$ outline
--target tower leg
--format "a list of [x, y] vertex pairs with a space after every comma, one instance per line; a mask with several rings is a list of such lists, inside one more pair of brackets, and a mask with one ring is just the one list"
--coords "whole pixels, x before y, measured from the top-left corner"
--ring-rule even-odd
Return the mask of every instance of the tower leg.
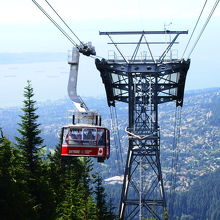
[[[155, 84], [157, 83], [157, 77], [146, 77], [141, 74], [129, 74], [128, 80], [129, 92], [129, 127], [128, 132], [129, 144], [122, 191], [120, 207], [120, 218], [128, 220], [133, 219], [151, 218], [158, 219], [165, 219], [164, 214], [166, 211], [166, 202], [163, 183], [160, 160], [160, 136], [158, 126], [158, 116], [157, 93]], [[138, 103], [135, 102], [137, 95], [142, 98], [142, 102]]]

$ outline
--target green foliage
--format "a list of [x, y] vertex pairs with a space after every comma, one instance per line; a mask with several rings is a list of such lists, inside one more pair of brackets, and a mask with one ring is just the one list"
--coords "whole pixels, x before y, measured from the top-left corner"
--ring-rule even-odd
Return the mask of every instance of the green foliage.
[[87, 197], [86, 201], [84, 197], [85, 195], [85, 189], [82, 184], [77, 186], [74, 184], [68, 188], [65, 192], [65, 199], [59, 204], [58, 209], [58, 213], [59, 218], [57, 219], [72, 219], [81, 220], [86, 219], [91, 220], [96, 219], [96, 208], [95, 204], [91, 195]]
[[11, 145], [10, 141], [5, 138], [1, 138], [0, 141], [0, 199], [0, 215], [1, 219], [28, 219], [32, 217], [31, 206], [33, 205], [33, 201], [30, 194], [27, 191], [27, 187], [26, 182], [24, 179], [23, 171], [19, 163], [18, 150]]
[[53, 192], [51, 191], [49, 183], [45, 174], [47, 174], [47, 167], [45, 163], [43, 163], [41, 155], [42, 149], [45, 146], [42, 146], [43, 140], [39, 135], [41, 132], [39, 128], [39, 124], [37, 122], [38, 117], [39, 117], [36, 113], [37, 108], [34, 107], [36, 102], [32, 99], [34, 95], [31, 85], [29, 80], [27, 85], [24, 90], [24, 94], [25, 100], [23, 101], [24, 107], [22, 108], [23, 114], [20, 118], [21, 118], [21, 123], [19, 123], [20, 128], [18, 130], [20, 137], [16, 137], [16, 147], [20, 150], [19, 159], [21, 162], [21, 168], [23, 171], [23, 180], [26, 184], [27, 189], [27, 193], [31, 195], [31, 210], [34, 219], [50, 219], [53, 212], [54, 204]]
[[87, 158], [80, 158], [68, 157], [62, 158], [60, 154], [60, 150], [61, 144], [57, 144], [55, 152], [53, 155], [49, 155], [50, 161], [50, 172], [52, 186], [56, 195], [56, 202], [57, 206], [56, 213], [57, 219], [69, 219], [83, 220], [85, 219], [90, 220], [101, 219], [97, 217], [98, 208], [95, 202], [94, 202], [92, 185], [94, 176], [91, 174], [93, 167], [92, 161]]
[[102, 184], [102, 179], [99, 175], [96, 180], [95, 195], [96, 199], [97, 211], [97, 216], [99, 220], [103, 219], [107, 219], [107, 213], [108, 215], [107, 211], [106, 198], [105, 190]]
[[219, 209], [220, 205], [220, 168], [217, 171], [201, 177], [196, 181], [189, 191], [182, 193], [177, 194], [174, 204], [172, 204], [173, 208], [173, 216], [171, 216], [171, 219], [187, 219], [198, 220], [196, 219], [204, 220], [208, 219], [213, 220], [220, 219], [220, 213]]
[[56, 193], [57, 203], [57, 207], [56, 212], [59, 219], [86, 219], [90, 220], [96, 219], [96, 206], [93, 199], [92, 194], [90, 187], [92, 181], [90, 177], [90, 171], [92, 170], [92, 166], [91, 161], [85, 158], [85, 159], [72, 158], [72, 157], [61, 158], [60, 154], [57, 152], [60, 152], [60, 146], [58, 145], [54, 155], [50, 156], [52, 163], [50, 164], [53, 168], [56, 167], [57, 176], [54, 172], [52, 168], [51, 170], [56, 177], [59, 183], [59, 186], [55, 184], [53, 186]]
[[103, 185], [101, 176], [98, 175], [95, 181], [96, 184], [95, 189], [95, 194], [97, 210], [97, 219], [100, 220], [111, 220], [116, 219], [116, 216], [114, 212], [115, 208], [113, 205], [113, 203], [111, 197], [108, 203], [107, 200], [107, 196], [105, 192], [105, 189]]
[[37, 108], [34, 106], [36, 102], [31, 98], [34, 96], [33, 89], [31, 86], [30, 81], [28, 81], [28, 85], [25, 87], [24, 94], [25, 100], [23, 101], [24, 105], [23, 109], [22, 107], [23, 115], [19, 117], [21, 118], [21, 123], [18, 123], [20, 127], [18, 130], [19, 134], [20, 132], [21, 137], [16, 137], [17, 145], [16, 143], [17, 146], [21, 151], [22, 156], [24, 165], [29, 172], [34, 173], [39, 169], [40, 163], [39, 153], [41, 148], [41, 144], [43, 143], [43, 139], [42, 138], [38, 136], [41, 132], [39, 128], [39, 124], [37, 122], [38, 117], [39, 117], [36, 113]]
[[28, 84], [25, 88], [24, 93], [25, 101], [24, 99], [23, 115], [20, 116], [21, 120], [18, 131], [21, 135], [15, 138], [16, 142], [15, 146], [8, 140], [4, 136], [0, 128], [0, 220], [14, 219], [19, 220], [57, 219], [64, 220], [97, 220], [101, 219], [106, 220], [116, 219], [113, 212], [114, 208], [111, 202], [108, 208], [106, 201], [106, 196], [102, 185], [102, 181], [99, 177], [97, 188], [99, 202], [97, 204], [93, 196], [94, 192], [93, 188], [94, 176], [92, 173], [93, 168], [93, 164], [91, 160], [87, 158], [82, 158], [68, 157], [62, 158], [60, 153], [61, 149], [61, 140], [57, 146], [54, 154], [45, 155], [43, 143], [43, 139], [39, 136], [41, 132], [37, 121], [39, 117], [36, 113], [35, 101], [33, 99], [34, 93], [29, 80]]

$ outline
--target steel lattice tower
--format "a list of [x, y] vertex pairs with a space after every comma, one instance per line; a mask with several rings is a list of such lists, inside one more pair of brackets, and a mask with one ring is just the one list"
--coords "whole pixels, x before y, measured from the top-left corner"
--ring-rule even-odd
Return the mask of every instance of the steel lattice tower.
[[[171, 59], [167, 60], [166, 56], [180, 34], [187, 34], [187, 31], [142, 31], [140, 32], [100, 32], [101, 35], [108, 35], [118, 50], [117, 43], [113, 42], [111, 35], [140, 35], [140, 39], [130, 60], [126, 60], [122, 53], [123, 60], [116, 59], [102, 60], [96, 59], [96, 65], [101, 74], [102, 79], [105, 86], [109, 106], [115, 106], [115, 101], [125, 102], [128, 103], [128, 126], [127, 130], [129, 142], [121, 198], [119, 214], [121, 219], [140, 219], [145, 218], [164, 219], [168, 219], [167, 207], [161, 168], [160, 157], [160, 132], [158, 124], [158, 105], [167, 102], [176, 101], [176, 106], [182, 106], [183, 102], [184, 89], [186, 76], [189, 67], [190, 61]], [[167, 34], [176, 36], [168, 44], [167, 48], [156, 61], [151, 55], [151, 59], [137, 59], [136, 55], [144, 37], [148, 34]], [[133, 44], [131, 42], [123, 44]], [[153, 42], [159, 44], [163, 42]]]

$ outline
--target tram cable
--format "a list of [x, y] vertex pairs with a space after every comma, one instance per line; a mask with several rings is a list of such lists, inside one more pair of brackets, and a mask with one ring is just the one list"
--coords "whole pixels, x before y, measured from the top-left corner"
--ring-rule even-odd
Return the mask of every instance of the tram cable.
[[199, 16], [193, 30], [187, 44], [182, 56], [182, 60], [184, 56], [187, 49], [192, 38], [192, 36], [193, 36], [199, 22], [204, 10], [208, 0], [205, 0], [205, 2]]
[[72, 39], [56, 21], [45, 11], [41, 5], [34, 0], [31, 1], [40, 9], [40, 11], [52, 22], [65, 37], [76, 47], [78, 47], [77, 43]]
[[212, 17], [215, 10], [218, 5], [220, 0], [216, 0], [216, 2], [214, 4], [212, 9], [209, 14], [207, 19], [200, 32], [191, 50], [190, 51], [188, 56], [187, 59], [190, 57], [195, 48], [203, 33], [207, 26], [207, 25], [209, 22], [211, 18]]
[[123, 172], [123, 168], [122, 170], [123, 165], [121, 160], [119, 148], [120, 144], [120, 137], [118, 135], [117, 129], [118, 130], [116, 121], [115, 112], [113, 109], [113, 107], [110, 107], [111, 111], [111, 116], [112, 114], [111, 120], [112, 118], [112, 124], [113, 136], [116, 152], [115, 150], [116, 154], [117, 162], [118, 166], [118, 170], [119, 174], [122, 174]]
[[52, 18], [49, 14], [36, 0], [32, 0], [32, 1], [43, 14], [47, 17], [62, 34], [70, 41], [72, 45], [78, 49], [80, 53], [82, 53], [87, 56], [93, 59], [99, 58], [100, 59], [104, 59], [103, 57], [99, 56], [96, 55], [95, 50], [94, 52], [92, 47], [91, 49], [90, 46], [82, 42], [80, 39], [74, 32], [70, 27], [60, 15], [48, 1], [49, 0], [44, 0], [47, 4], [57, 16], [68, 29], [75, 37], [80, 43], [80, 45], [78, 45], [68, 33], [56, 22], [54, 18]]
[[56, 27], [74, 46], [75, 47], [79, 50], [80, 53], [89, 57], [89, 56], [93, 55], [95, 56], [96, 54], [94, 46], [93, 48], [90, 42], [86, 43], [86, 44], [82, 42], [79, 38], [73, 31], [60, 15], [58, 13], [47, 0], [44, 0], [50, 8], [68, 29], [80, 43], [81, 44], [77, 44], [69, 34], [52, 18], [47, 12], [36, 0], [32, 0], [32, 1], [38, 8]]
[[[123, 159], [122, 148], [120, 140], [120, 136], [118, 126], [119, 128], [117, 113], [115, 107], [110, 106], [110, 112], [112, 128], [113, 133], [112, 131], [115, 146], [116, 152], [116, 157], [118, 164], [118, 170], [121, 175], [123, 172], [123, 166], [124, 162]], [[114, 107], [114, 111], [113, 109]]]
[[119, 161], [119, 170], [121, 174], [125, 173], [123, 172], [124, 168], [123, 167], [124, 163], [123, 158], [122, 147], [120, 139], [121, 139], [119, 132], [119, 127], [117, 114], [116, 109], [115, 107], [113, 113], [114, 126], [114, 130], [115, 134], [114, 137], [116, 141], [116, 154], [118, 155]]
[[171, 201], [172, 205], [175, 201], [176, 193], [177, 175], [180, 170], [179, 159], [179, 150], [180, 152], [179, 145], [179, 141], [181, 133], [181, 129], [182, 113], [182, 108], [180, 107], [176, 107], [175, 114], [174, 131], [174, 135], [172, 147], [172, 155], [171, 170], [172, 170], [170, 178], [170, 183], [171, 181], [170, 188], [169, 197], [172, 202]]
[[54, 12], [60, 19], [64, 24], [71, 32], [78, 40], [80, 43], [80, 44], [84, 45], [84, 44], [73, 31], [69, 26], [62, 18], [58, 13], [47, 0], [45, 0], [45, 1]]
[[121, 157], [119, 157], [123, 165], [124, 163], [123, 159], [122, 146], [120, 140], [119, 128], [118, 119], [116, 108], [114, 108], [115, 112], [116, 123], [117, 133], [118, 140], [119, 144], [119, 156]]
[[[115, 127], [114, 123], [114, 119], [112, 109], [112, 107], [108, 108], [110, 109], [111, 125], [111, 129], [113, 132], [113, 138], [116, 151], [116, 157], [117, 161], [119, 161], [119, 157], [117, 149], [117, 143], [115, 135], [115, 130], [114, 129]], [[119, 167], [119, 169], [119, 174], [121, 171]]]
[[174, 125], [173, 136], [172, 151], [171, 169], [170, 184], [170, 190], [169, 195], [171, 199], [171, 194], [173, 189], [173, 185], [174, 169], [174, 164], [175, 152], [176, 136], [177, 120], [177, 107], [176, 107], [174, 119]]

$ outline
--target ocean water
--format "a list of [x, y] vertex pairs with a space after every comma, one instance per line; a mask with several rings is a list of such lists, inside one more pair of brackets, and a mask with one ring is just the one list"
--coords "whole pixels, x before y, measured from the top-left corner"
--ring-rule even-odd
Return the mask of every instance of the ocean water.
[[67, 96], [67, 85], [69, 74], [68, 64], [64, 62], [50, 62], [46, 63], [38, 63], [16, 64], [0, 64], [0, 107], [17, 106], [22, 105], [24, 87], [27, 85], [27, 80], [31, 80], [31, 83], [34, 89], [35, 96], [35, 100], [41, 101], [52, 100], [58, 99]]
[[[68, 81], [69, 77], [69, 66], [67, 61], [61, 61], [57, 62], [45, 62], [35, 63], [13, 64], [0, 64], [0, 108], [12, 106], [21, 106], [22, 104], [24, 87], [27, 85], [27, 80], [31, 80], [31, 83], [35, 94], [34, 99], [38, 101], [56, 100], [68, 97], [67, 88]], [[79, 68], [78, 87], [78, 95], [85, 96], [99, 97], [103, 97], [105, 93], [99, 74], [94, 65], [90, 63], [86, 63]]]

